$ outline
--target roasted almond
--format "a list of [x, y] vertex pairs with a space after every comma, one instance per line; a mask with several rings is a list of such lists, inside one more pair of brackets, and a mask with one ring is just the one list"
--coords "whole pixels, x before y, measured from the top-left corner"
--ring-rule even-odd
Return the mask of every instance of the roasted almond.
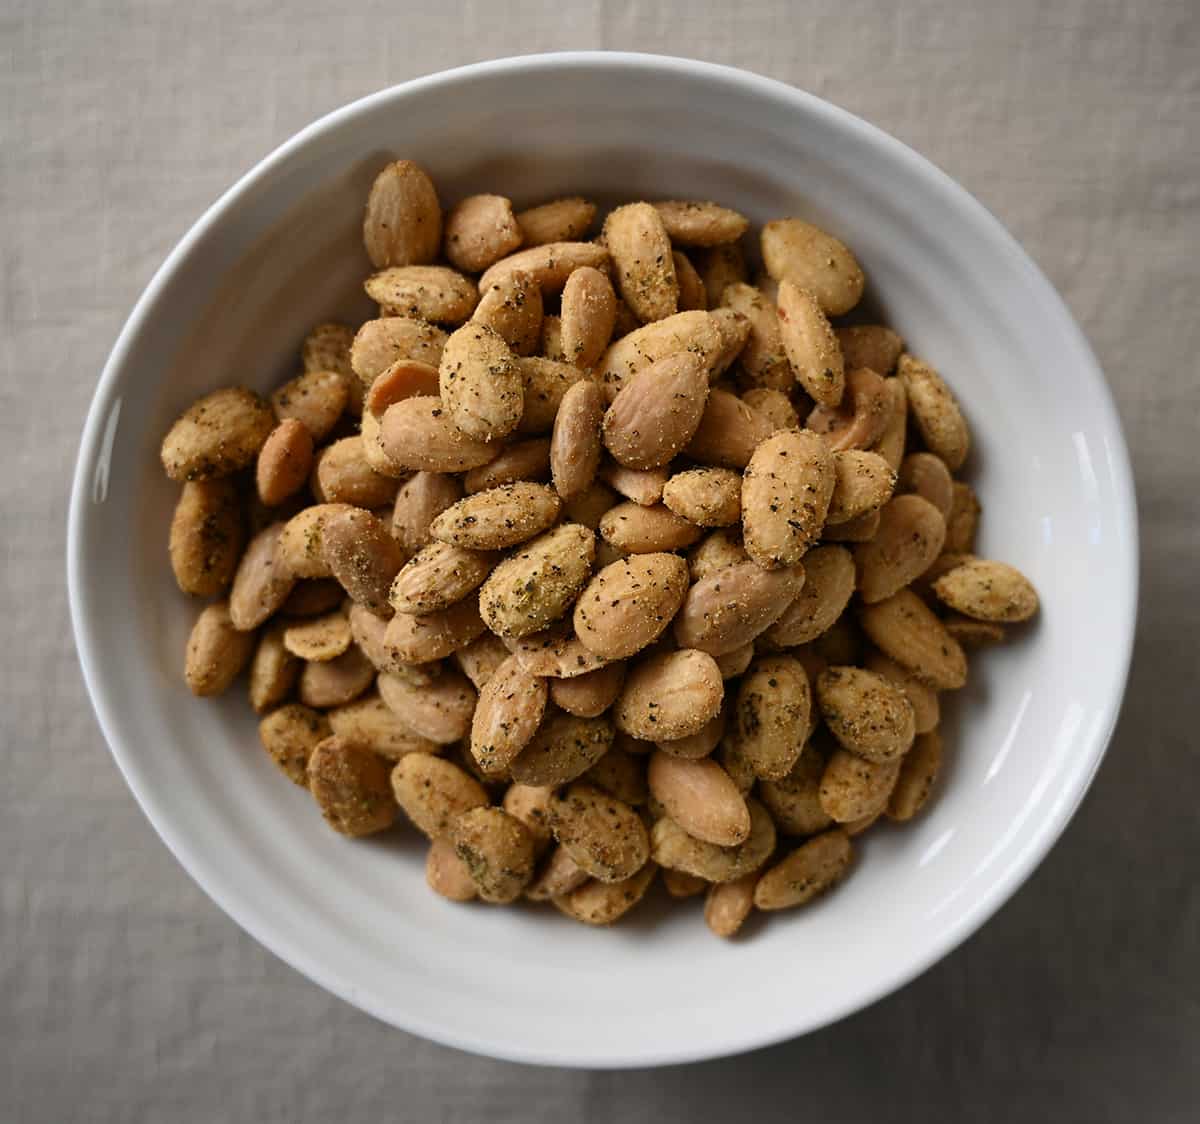
[[623, 659], [643, 649], [662, 634], [681, 605], [687, 589], [688, 577], [686, 563], [676, 555], [656, 552], [632, 556], [607, 566], [593, 577], [579, 598], [574, 611], [574, 624], [577, 637], [591, 651], [604, 660]]
[[400, 160], [387, 165], [377, 176], [370, 191], [363, 223], [363, 239], [369, 257], [376, 268], [428, 263], [435, 259], [440, 245], [442, 224], [441, 210], [436, 191], [428, 175], [412, 161]]
[[497, 670], [480, 692], [470, 731], [470, 751], [485, 774], [495, 774], [506, 770], [512, 760], [530, 741], [542, 721], [547, 701], [547, 681], [527, 674], [515, 656], [510, 656]]
[[573, 271], [568, 278], [563, 290], [561, 302], [561, 347], [566, 360], [580, 367], [589, 368], [595, 365], [603, 354], [612, 336], [616, 315], [616, 297], [611, 283], [605, 273], [590, 267], [583, 267]]
[[561, 501], [551, 489], [543, 485], [526, 482], [517, 482], [467, 496], [437, 517], [430, 526], [433, 539], [477, 550], [503, 549], [527, 541], [553, 524], [561, 508]]
[[188, 640], [185, 664], [185, 679], [192, 692], [199, 696], [209, 696], [224, 693], [251, 659], [255, 646], [254, 633], [241, 631], [235, 627], [228, 601], [218, 601], [207, 606], [198, 616]]
[[460, 324], [471, 316], [480, 296], [474, 284], [461, 273], [444, 266], [428, 265], [392, 266], [372, 275], [363, 284], [368, 296], [386, 309], [392, 316], [406, 316], [438, 323]]
[[666, 464], [689, 443], [700, 422], [708, 392], [707, 372], [697, 357], [689, 353], [680, 353], [662, 359], [639, 371], [629, 379], [615, 397], [603, 418], [603, 441], [613, 458], [624, 466], [636, 469], [652, 469]]
[[434, 519], [463, 497], [463, 487], [458, 479], [440, 472], [418, 471], [400, 486], [394, 505], [391, 532], [407, 556], [414, 554], [430, 540], [430, 527]]
[[603, 238], [610, 252], [619, 291], [636, 316], [645, 323], [661, 320], [677, 312], [679, 293], [669, 237], [660, 214], [649, 203], [631, 203], [617, 208], [610, 213], [604, 223]]
[[603, 539], [625, 554], [641, 554], [677, 550], [689, 546], [701, 536], [700, 529], [660, 504], [646, 507], [628, 501], [612, 508], [600, 519], [599, 532]]
[[381, 421], [380, 443], [385, 453], [399, 468], [437, 472], [458, 472], [485, 465], [499, 454], [501, 448], [495, 443], [471, 438], [457, 428], [439, 397], [413, 397], [394, 404], [386, 410]]
[[[679, 870], [715, 883], [730, 882], [762, 867], [775, 848], [776, 830], [769, 814], [758, 801], [746, 797], [743, 806], [749, 814], [749, 831], [742, 841], [732, 846], [723, 846], [698, 838], [670, 817], [658, 818], [651, 830], [651, 858], [665, 868]], [[671, 761], [673, 765], [696, 767], [707, 763]]]
[[717, 762], [710, 759], [688, 761], [656, 751], [649, 760], [648, 779], [651, 793], [662, 804], [673, 821], [695, 838], [722, 847], [732, 847], [744, 842], [751, 832], [751, 816], [746, 802], [728, 775]]
[[749, 463], [755, 449], [772, 434], [773, 428], [766, 418], [758, 414], [734, 395], [719, 389], [713, 389], [708, 396], [700, 423], [685, 450], [687, 456], [701, 465], [741, 469]]
[[692, 585], [674, 622], [674, 634], [681, 647], [696, 648], [716, 656], [724, 655], [750, 642], [772, 625], [801, 591], [804, 581], [804, 567], [797, 566], [771, 571], [764, 570], [756, 562], [748, 561], [715, 571]]
[[610, 883], [629, 878], [644, 866], [649, 856], [649, 838], [644, 824], [632, 807], [608, 793], [589, 784], [577, 782], [551, 799], [548, 806], [550, 822], [554, 837], [580, 868], [599, 881]]
[[773, 303], [757, 288], [742, 281], [726, 285], [721, 298], [722, 304], [745, 318], [748, 324], [748, 337], [740, 355], [740, 363], [745, 385], [752, 387], [768, 387], [787, 392], [795, 385], [796, 378], [785, 349], [778, 312]]
[[564, 197], [519, 212], [515, 217], [522, 236], [523, 245], [533, 247], [556, 242], [568, 242], [581, 238], [589, 230], [597, 212], [595, 203], [581, 197]]
[[422, 319], [400, 316], [392, 316], [366, 321], [356, 334], [350, 352], [351, 367], [365, 393], [376, 379], [400, 360], [412, 360], [438, 367], [447, 337], [445, 332]]
[[1015, 568], [1004, 563], [980, 559], [970, 559], [948, 571], [933, 583], [933, 589], [938, 598], [951, 608], [976, 620], [993, 623], [1014, 623], [1028, 620], [1037, 612], [1039, 604], [1037, 593], [1027, 578]]
[[845, 386], [843, 357], [835, 334], [813, 293], [789, 279], [783, 279], [779, 285], [777, 303], [780, 337], [790, 365], [798, 383], [817, 403], [836, 408], [841, 401]]
[[937, 371], [925, 363], [906, 354], [899, 358], [898, 375], [905, 387], [910, 411], [927, 448], [942, 459], [950, 471], [957, 471], [966, 459], [970, 443], [968, 429], [957, 400]]
[[907, 586], [930, 566], [942, 551], [945, 537], [945, 522], [937, 508], [919, 495], [905, 494], [893, 498], [880, 510], [880, 523], [874, 538], [855, 547], [855, 558], [858, 574], [858, 589], [863, 600], [868, 604], [883, 600]]
[[867, 449], [877, 442], [886, 429], [894, 407], [892, 396], [885, 380], [869, 369], [858, 368], [847, 371], [845, 377], [845, 391], [839, 405], [835, 407], [819, 404], [808, 414], [806, 427], [822, 435], [832, 450]]
[[332, 735], [315, 747], [307, 763], [308, 786], [327, 824], [338, 833], [356, 837], [375, 833], [391, 826], [398, 810], [389, 787], [387, 766], [376, 754], [338, 735]]
[[297, 785], [307, 788], [307, 763], [317, 745], [330, 736], [333, 731], [325, 715], [302, 704], [293, 703], [277, 708], [260, 721], [258, 729], [261, 744], [280, 771]]
[[442, 610], [459, 601], [481, 585], [490, 573], [495, 560], [495, 555], [435, 541], [420, 550], [396, 575], [389, 592], [389, 601], [396, 611], [417, 614]]
[[481, 295], [472, 317], [476, 322], [486, 325], [498, 334], [518, 356], [530, 356], [537, 352], [543, 326], [544, 306], [541, 289], [534, 278], [519, 270], [508, 273], [492, 282], [487, 288], [481, 289]]
[[861, 297], [865, 282], [863, 271], [849, 249], [835, 237], [817, 227], [798, 218], [786, 218], [766, 223], [760, 236], [763, 261], [770, 276], [779, 282], [789, 280], [813, 292], [825, 314], [842, 315], [854, 307]]
[[511, 761], [510, 770], [513, 780], [525, 785], [552, 786], [567, 784], [581, 776], [607, 752], [612, 743], [613, 729], [606, 717], [584, 718], [561, 713], [547, 716], [529, 744]]
[[911, 746], [915, 735], [915, 712], [902, 688], [882, 676], [858, 667], [834, 667], [822, 671], [816, 681], [816, 699], [826, 726], [843, 747], [871, 761], [888, 762], [903, 756]]
[[613, 711], [614, 723], [618, 729], [635, 737], [650, 740], [682, 738], [697, 733], [719, 712], [724, 694], [723, 680], [712, 656], [696, 650], [686, 649], [655, 654], [639, 661], [631, 666]]
[[411, 753], [401, 758], [391, 771], [390, 781], [395, 800], [417, 828], [431, 839], [449, 839], [454, 821], [464, 812], [489, 805], [488, 796], [482, 786], [463, 769], [451, 762], [429, 754]]
[[402, 551], [381, 520], [367, 511], [352, 507], [344, 507], [330, 511], [321, 524], [321, 548], [331, 575], [338, 580], [352, 600], [381, 615], [386, 615], [390, 610], [388, 599], [391, 585], [404, 560]]
[[896, 484], [896, 476], [885, 459], [877, 453], [855, 449], [837, 451], [834, 455], [835, 484], [827, 515], [827, 524], [843, 525], [876, 512], [891, 498]]
[[379, 693], [385, 704], [415, 733], [440, 745], [452, 744], [466, 737], [471, 728], [478, 695], [465, 677], [450, 669], [445, 669], [431, 682], [420, 686], [401, 676], [390, 673], [380, 674], [378, 681]]
[[808, 643], [826, 632], [842, 614], [854, 593], [856, 576], [853, 558], [845, 548], [834, 545], [822, 545], [808, 552], [804, 559], [805, 582], [798, 595], [779, 618], [765, 633], [765, 640], [775, 647], [789, 648]]
[[463, 481], [467, 495], [519, 481], [544, 481], [550, 478], [550, 440], [546, 438], [532, 438], [528, 440], [509, 443], [500, 454], [487, 464], [471, 470], [464, 474]]
[[601, 428], [605, 408], [603, 392], [596, 383], [585, 380], [573, 384], [563, 396], [553, 427], [550, 449], [550, 468], [555, 489], [564, 501], [568, 501], [586, 491], [593, 483], [602, 453]]
[[198, 399], [176, 421], [162, 442], [161, 459], [168, 478], [179, 482], [225, 477], [252, 464], [274, 427], [275, 417], [271, 408], [259, 395], [243, 387], [227, 387]]
[[234, 627], [243, 631], [252, 630], [269, 618], [284, 603], [295, 584], [295, 570], [283, 549], [282, 538], [285, 528], [283, 524], [275, 523], [259, 532], [249, 543], [238, 565], [231, 588], [229, 602], [229, 614]]
[[481, 271], [521, 246], [522, 236], [510, 200], [503, 196], [488, 194], [476, 194], [461, 200], [446, 214], [443, 245], [446, 258], [458, 269], [471, 273]]
[[734, 470], [719, 468], [699, 468], [677, 473], [670, 477], [663, 489], [663, 501], [667, 507], [690, 522], [705, 527], [729, 526], [740, 522], [742, 476]]
[[481, 293], [501, 278], [515, 271], [527, 273], [539, 286], [544, 294], [560, 293], [570, 273], [578, 268], [586, 266], [604, 270], [609, 265], [609, 251], [597, 243], [562, 241], [539, 245], [519, 251], [499, 260], [486, 270], [478, 282]]
[[739, 750], [748, 761], [758, 777], [770, 780], [786, 777], [802, 751], [810, 727], [811, 699], [809, 682], [803, 666], [798, 660], [787, 656], [763, 657], [752, 663], [739, 688], [734, 709]]
[[235, 486], [228, 478], [188, 482], [184, 484], [172, 518], [169, 540], [171, 566], [178, 586], [183, 592], [200, 596], [214, 596], [229, 585], [233, 578], [244, 541], [241, 511]]
[[517, 426], [524, 410], [524, 379], [516, 357], [501, 336], [485, 325], [473, 321], [456, 330], [447, 341], [439, 367], [440, 397], [454, 424], [461, 432], [478, 441], [491, 441], [509, 435]]
[[687, 200], [666, 200], [653, 203], [672, 242], [682, 246], [709, 247], [737, 241], [748, 227], [748, 220], [742, 214], [712, 202]]
[[851, 844], [846, 831], [834, 828], [809, 840], [761, 876], [755, 886], [754, 903], [757, 908], [767, 911], [794, 907], [804, 904], [832, 887], [845, 876], [852, 858]]
[[783, 431], [768, 438], [759, 445], [746, 468], [742, 489], [742, 521], [745, 547], [751, 558], [765, 568], [795, 565], [821, 533], [835, 482], [833, 459], [822, 439], [807, 431]]
[[715, 321], [707, 312], [687, 310], [645, 325], [614, 341], [604, 353], [597, 367], [597, 372], [609, 401], [614, 399], [623, 386], [639, 371], [670, 356], [686, 352], [696, 357], [707, 374], [722, 356], [724, 341]]
[[471, 595], [446, 609], [421, 615], [396, 613], [388, 623], [384, 641], [385, 649], [391, 659], [408, 664], [421, 664], [444, 658], [469, 644], [484, 631], [485, 625], [479, 613], [477, 597]]

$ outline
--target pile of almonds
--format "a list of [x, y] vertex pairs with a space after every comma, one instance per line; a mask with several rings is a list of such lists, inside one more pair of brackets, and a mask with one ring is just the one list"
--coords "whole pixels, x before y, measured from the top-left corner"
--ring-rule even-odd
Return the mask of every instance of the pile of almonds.
[[589, 925], [613, 922], [641, 899], [659, 869], [672, 896], [707, 893], [706, 922], [720, 936], [733, 936], [751, 911], [799, 906], [834, 884], [850, 867], [853, 839], [882, 817], [906, 822], [926, 804], [940, 769], [939, 695], [966, 682], [966, 649], [992, 643], [1037, 611], [1037, 593], [1016, 569], [972, 554], [980, 506], [970, 486], [954, 477], [968, 456], [968, 426], [947, 384], [886, 326], [836, 322], [860, 301], [864, 273], [843, 243], [797, 217], [767, 223], [760, 234], [764, 273], [748, 283], [742, 215], [710, 202], [636, 202], [614, 209], [589, 241], [597, 207], [583, 198], [559, 199], [517, 214], [503, 196], [469, 196], [444, 215], [433, 182], [416, 164], [400, 160], [380, 172], [367, 203], [363, 240], [375, 271], [364, 284], [380, 315], [358, 327], [322, 323], [303, 341], [302, 372], [265, 400], [247, 388], [223, 388], [193, 404], [172, 427], [161, 448], [167, 476], [184, 485], [169, 535], [172, 567], [183, 592], [209, 598], [189, 638], [185, 679], [198, 696], [223, 693], [246, 667], [263, 746], [287, 777], [309, 790], [332, 829], [356, 837], [392, 828], [400, 810], [430, 841], [427, 882], [453, 901], [545, 900]]

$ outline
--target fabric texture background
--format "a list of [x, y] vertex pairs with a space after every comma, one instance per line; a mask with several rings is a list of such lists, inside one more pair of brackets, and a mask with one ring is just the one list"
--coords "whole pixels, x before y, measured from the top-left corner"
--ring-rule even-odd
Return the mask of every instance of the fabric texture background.
[[[1197, 706], [1200, 528], [1196, 427], [1200, 373], [1200, 7], [1195, 0], [1011, 0], [659, 2], [349, 2], [10, 0], [0, 8], [0, 485], [3, 642], [0, 646], [0, 930], [0, 1119], [7, 1121], [522, 1121], [939, 1120], [1192, 1121], [1200, 1098], [1200, 915]], [[1039, 262], [1085, 327], [1115, 392], [1136, 467], [1143, 535], [1140, 633], [1124, 718], [1092, 791], [1061, 842], [1018, 896], [970, 942], [899, 993], [823, 1032], [741, 1058], [656, 1071], [594, 1074], [521, 1067], [462, 1055], [384, 1027], [312, 985], [245, 936], [184, 874], [140, 813], [108, 754], [86, 699], [71, 641], [63, 571], [68, 484], [84, 415], [105, 357], [137, 296], [175, 241], [231, 181], [305, 123], [355, 97], [423, 73], [492, 56], [570, 48], [642, 49], [735, 64], [796, 84], [864, 116], [931, 158], [991, 208]]]

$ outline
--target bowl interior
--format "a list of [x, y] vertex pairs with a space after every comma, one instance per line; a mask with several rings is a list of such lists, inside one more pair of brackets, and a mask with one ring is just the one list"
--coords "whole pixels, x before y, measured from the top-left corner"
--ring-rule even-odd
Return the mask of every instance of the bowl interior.
[[[1048, 284], [988, 214], [929, 164], [858, 120], [791, 89], [722, 68], [634, 56], [594, 55], [512, 60], [425, 79], [355, 104], [302, 133], [237, 185], [190, 233], [139, 304], [109, 364], [86, 431], [72, 511], [70, 577], [81, 658], [106, 735], [140, 802], [181, 861], [229, 913], [290, 963], [354, 1003], [397, 1025], [461, 1047], [523, 1060], [585, 1065], [637, 1065], [722, 1054], [799, 1033], [847, 1013], [903, 982], [962, 939], [1011, 893], [1061, 830], [1100, 760], [1123, 688], [1133, 617], [1136, 535], [1126, 457], [1110, 402], [1087, 346]], [[404, 828], [380, 841], [348, 842], [324, 830], [306, 793], [284, 782], [258, 746], [253, 718], [240, 689], [218, 703], [193, 700], [181, 682], [182, 649], [197, 608], [174, 589], [164, 547], [176, 489], [160, 473], [156, 449], [169, 422], [199, 394], [232, 382], [267, 390], [295, 372], [305, 330], [319, 320], [370, 314], [358, 286], [368, 267], [358, 236], [362, 205], [375, 170], [401, 154], [428, 167], [446, 204], [471, 191], [498, 190], [522, 206], [556, 195], [716, 198], [762, 221], [793, 213], [827, 226], [852, 246], [869, 276], [868, 304], [944, 374], [962, 400], [976, 439], [968, 474], [984, 503], [980, 553], [1012, 562], [1034, 579], [1045, 611], [1017, 641], [976, 659], [968, 688], [944, 702], [948, 764], [930, 809], [907, 829], [879, 828], [864, 838], [852, 877], [816, 906], [763, 924], [732, 945], [708, 935], [697, 902], [671, 908], [650, 901], [613, 931], [586, 930], [548, 911], [465, 908], [436, 899], [423, 884], [424, 846]]]

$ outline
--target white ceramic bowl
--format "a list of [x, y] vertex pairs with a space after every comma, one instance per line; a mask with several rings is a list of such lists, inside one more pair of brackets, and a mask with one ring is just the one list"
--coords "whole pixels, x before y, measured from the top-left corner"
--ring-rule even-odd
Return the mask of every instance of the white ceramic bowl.
[[[138, 301], [103, 373], [83, 436], [69, 519], [69, 581], [78, 649], [92, 699], [112, 752], [148, 817], [187, 870], [236, 921], [290, 964], [350, 1002], [399, 1027], [467, 1050], [529, 1062], [597, 1067], [654, 1065], [728, 1054], [800, 1034], [848, 1014], [900, 986], [966, 938], [1020, 886], [1063, 829], [1094, 775], [1116, 718], [1130, 657], [1136, 598], [1136, 523], [1130, 468], [1111, 399], [1087, 343], [1050, 285], [999, 223], [945, 175], [891, 137], [810, 95], [753, 75], [698, 62], [592, 52], [502, 60], [423, 78], [361, 100], [306, 128], [238, 182], [191, 228]], [[232, 382], [267, 389], [294, 372], [305, 328], [332, 315], [364, 316], [359, 218], [373, 172], [397, 155], [420, 161], [449, 202], [470, 191], [499, 190], [521, 205], [579, 191], [603, 199], [676, 196], [720, 199], [760, 222], [790, 213], [809, 217], [843, 237], [863, 262], [878, 311], [947, 377], [964, 404], [976, 439], [969, 471], [983, 502], [981, 552], [1010, 561], [1032, 576], [1043, 598], [1040, 620], [1014, 643], [977, 659], [969, 687], [947, 702], [948, 765], [930, 809], [906, 829], [880, 828], [866, 836], [851, 877], [829, 897], [727, 944], [712, 938], [692, 907], [646, 903], [611, 932], [587, 929], [550, 912], [453, 906], [428, 892], [422, 876], [424, 847], [405, 829], [379, 842], [348, 842], [323, 828], [306, 793], [283, 781], [261, 749], [241, 690], [216, 704], [191, 698], [181, 680], [182, 649], [196, 608], [175, 590], [164, 550], [176, 487], [163, 478], [156, 451], [169, 422], [199, 394]]]

